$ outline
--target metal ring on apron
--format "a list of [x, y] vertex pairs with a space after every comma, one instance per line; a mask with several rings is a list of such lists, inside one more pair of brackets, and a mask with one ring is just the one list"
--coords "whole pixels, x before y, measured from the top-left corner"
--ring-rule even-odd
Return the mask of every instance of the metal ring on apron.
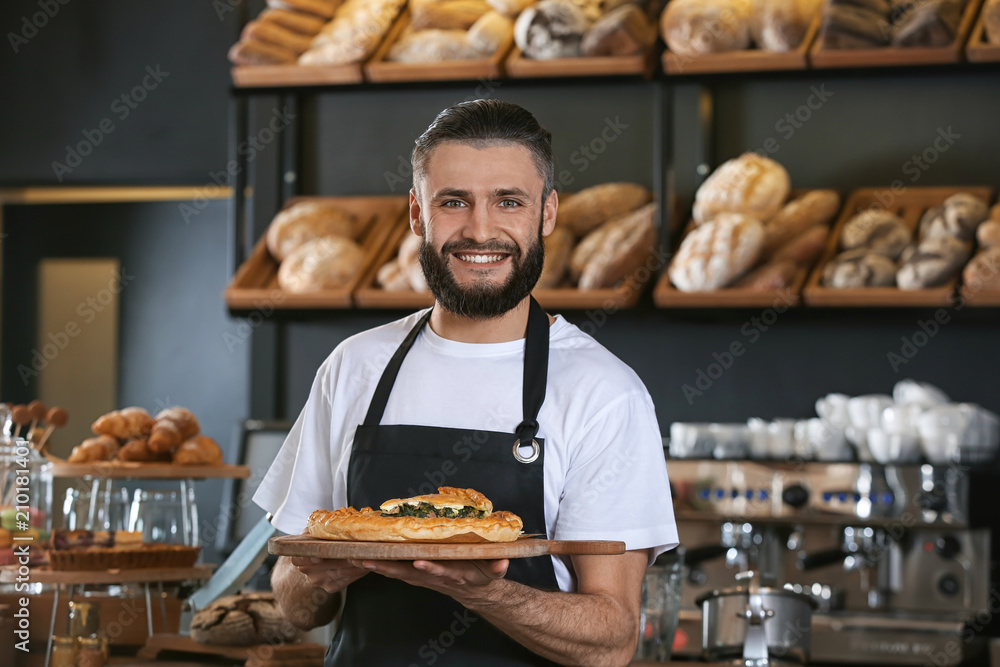
[[540, 451], [540, 444], [534, 439], [532, 439], [531, 448], [532, 446], [532, 451], [530, 455], [524, 458], [520, 452], [521, 443], [519, 439], [515, 441], [512, 449], [514, 458], [521, 463], [532, 463], [539, 457]]

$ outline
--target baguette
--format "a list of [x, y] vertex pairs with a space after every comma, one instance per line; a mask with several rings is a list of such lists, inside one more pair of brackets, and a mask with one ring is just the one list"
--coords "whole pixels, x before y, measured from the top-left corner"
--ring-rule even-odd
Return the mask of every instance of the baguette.
[[410, 0], [411, 28], [415, 31], [420, 31], [433, 29], [444, 30], [457, 30], [466, 31], [482, 16], [491, 9], [489, 4], [483, 0]]
[[259, 15], [258, 20], [270, 22], [302, 35], [313, 37], [320, 32], [326, 22], [317, 16], [297, 11], [287, 9], [267, 8]]
[[557, 224], [573, 232], [578, 238], [583, 237], [611, 218], [636, 209], [652, 201], [652, 194], [646, 187], [633, 183], [606, 183], [582, 190], [571, 197], [560, 206], [557, 215]]
[[544, 263], [541, 275], [535, 288], [553, 288], [558, 287], [566, 273], [573, 250], [575, 238], [572, 232], [557, 226], [550, 235], [544, 238]]
[[788, 260], [800, 266], [808, 266], [820, 255], [825, 247], [830, 230], [824, 225], [820, 224], [812, 227], [777, 250], [771, 260], [776, 261]]
[[312, 36], [305, 36], [288, 29], [279, 24], [268, 21], [255, 20], [247, 23], [241, 34], [241, 39], [248, 42], [257, 41], [272, 44], [289, 50], [297, 56], [306, 51], [311, 46]]
[[657, 227], [655, 221], [656, 203], [651, 203], [639, 209], [609, 221], [600, 228], [603, 234], [598, 248], [588, 259], [581, 271], [578, 282], [579, 289], [584, 290], [600, 289], [613, 286], [639, 268], [653, 250], [657, 240]]
[[798, 271], [798, 267], [794, 261], [787, 260], [776, 260], [758, 267], [736, 282], [733, 287], [753, 290], [770, 291], [789, 287]]
[[786, 244], [814, 225], [828, 225], [839, 209], [840, 199], [838, 193], [832, 190], [813, 190], [785, 204], [777, 214], [765, 224], [765, 237], [763, 253], [767, 257]]
[[989, 290], [1000, 290], [1000, 246], [993, 246], [977, 254], [965, 267], [962, 274], [964, 285], [970, 290], [977, 292], [984, 289]]
[[233, 65], [250, 66], [292, 64], [296, 62], [296, 53], [286, 48], [265, 42], [255, 41], [239, 41], [231, 47], [228, 53], [228, 58]]

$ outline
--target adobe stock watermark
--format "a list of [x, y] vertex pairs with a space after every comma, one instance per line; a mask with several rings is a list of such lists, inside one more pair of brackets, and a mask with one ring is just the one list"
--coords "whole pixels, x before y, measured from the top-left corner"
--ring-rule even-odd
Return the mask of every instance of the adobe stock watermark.
[[[196, 191], [195, 197], [189, 202], [182, 202], [177, 206], [186, 226], [194, 219], [208, 206], [209, 199], [218, 197], [222, 189], [228, 186], [231, 178], [240, 173], [243, 167], [237, 159], [227, 161], [225, 170], [210, 171], [208, 175], [209, 181]], [[258, 154], [274, 141], [281, 133], [298, 116], [285, 107], [280, 110], [275, 109], [265, 127], [260, 128], [254, 135], [243, 141], [237, 147], [237, 154], [245, 156], [247, 165], [254, 161]]]
[[587, 310], [585, 314], [587, 321], [580, 323], [577, 328], [588, 335], [594, 336], [599, 328], [603, 327], [607, 322], [609, 316], [615, 314], [620, 308], [619, 303], [629, 301], [635, 293], [640, 292], [648, 281], [669, 262], [671, 255], [658, 245], [650, 252], [643, 264], [635, 269], [613, 288], [616, 293], [616, 297], [607, 299], [600, 308]]
[[[30, 516], [30, 489], [31, 477], [28, 463], [29, 447], [22, 441], [18, 441], [15, 446], [11, 470], [14, 474], [13, 484], [3, 500], [4, 504], [13, 504], [15, 511], [15, 526], [18, 531], [27, 531], [31, 527]], [[34, 536], [23, 537], [14, 532], [13, 541], [13, 553], [16, 559], [17, 567], [14, 590], [18, 593], [28, 593], [32, 582], [30, 565], [31, 545], [34, 541]], [[15, 621], [14, 634], [18, 641], [14, 645], [17, 650], [27, 652], [31, 634], [29, 601], [28, 597], [19, 597], [14, 614]]]
[[[601, 128], [589, 142], [580, 145], [574, 152], [570, 154], [569, 161], [576, 169], [576, 174], [583, 174], [587, 169], [631, 126], [621, 120], [617, 114], [614, 118], [605, 117]], [[556, 175], [556, 181], [565, 188], [574, 183], [575, 179], [574, 173], [567, 169], [562, 169]]]
[[110, 279], [107, 286], [78, 304], [74, 310], [80, 319], [73, 319], [66, 322], [60, 330], [46, 334], [47, 341], [38, 348], [32, 348], [30, 363], [17, 365], [17, 373], [26, 387], [31, 378], [37, 378], [43, 370], [67, 348], [83, 331], [83, 326], [88, 325], [95, 321], [114, 300], [114, 296], [118, 294], [136, 278], [128, 274], [123, 266], [117, 274]]
[[785, 289], [779, 289], [771, 306], [752, 317], [741, 326], [740, 331], [742, 339], [733, 340], [722, 352], [712, 352], [713, 361], [703, 368], [697, 367], [693, 383], [686, 383], [681, 386], [681, 390], [689, 406], [694, 404], [695, 400], [709, 391], [714, 385], [736, 362], [747, 350], [749, 346], [757, 342], [778, 320], [780, 315], [786, 312], [795, 302], [795, 295]]
[[67, 5], [72, 0], [38, 0], [37, 5], [40, 11], [31, 14], [22, 16], [18, 32], [9, 31], [6, 35], [14, 53], [18, 54], [21, 48], [29, 43], [29, 41], [39, 34], [39, 31], [47, 26], [50, 20], [55, 18], [63, 6]]
[[458, 638], [465, 634], [468, 629], [480, 618], [467, 609], [453, 612], [453, 619], [448, 627], [439, 634], [437, 638], [429, 640], [419, 648], [417, 654], [424, 661], [421, 663], [411, 662], [407, 667], [420, 667], [420, 665], [433, 665], [453, 646]]
[[[73, 145], [65, 145], [66, 154], [63, 162], [53, 161], [51, 167], [60, 184], [66, 175], [70, 174], [83, 163], [84, 159], [92, 154], [105, 138], [116, 130], [116, 125], [109, 115], [99, 121], [93, 129], [82, 129], [83, 139]], [[110, 112], [120, 121], [126, 120], [131, 114], [171, 73], [160, 70], [160, 65], [145, 67], [146, 75], [132, 88], [114, 99], [110, 104]]]
[[235, 332], [231, 333], [227, 331], [222, 334], [222, 339], [228, 351], [232, 353], [243, 343], [250, 339], [254, 330], [262, 325], [286, 299], [285, 293], [281, 290], [273, 290], [266, 301], [254, 302], [254, 310], [243, 320], [237, 324]]

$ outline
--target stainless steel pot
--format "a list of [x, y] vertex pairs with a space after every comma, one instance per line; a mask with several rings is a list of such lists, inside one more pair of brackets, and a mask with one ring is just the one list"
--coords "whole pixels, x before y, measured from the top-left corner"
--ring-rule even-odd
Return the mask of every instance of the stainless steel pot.
[[702, 608], [702, 647], [705, 658], [711, 661], [742, 657], [746, 667], [766, 667], [773, 660], [789, 660], [804, 663], [808, 661], [810, 645], [812, 611], [817, 603], [807, 595], [779, 588], [761, 587], [757, 576], [752, 571], [738, 574], [737, 579], [745, 583], [735, 588], [711, 591], [698, 597], [696, 601]]

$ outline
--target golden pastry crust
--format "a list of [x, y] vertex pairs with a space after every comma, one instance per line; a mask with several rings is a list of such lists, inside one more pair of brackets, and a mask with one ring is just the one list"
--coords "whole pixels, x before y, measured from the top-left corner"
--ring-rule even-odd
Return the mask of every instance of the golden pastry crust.
[[521, 518], [510, 512], [498, 511], [485, 518], [425, 518], [410, 516], [400, 517], [382, 516], [380, 512], [367, 507], [360, 510], [349, 507], [333, 511], [317, 510], [310, 515], [307, 528], [310, 535], [320, 539], [350, 541], [395, 542], [413, 541], [440, 542], [511, 542], [518, 538], [523, 528]]
[[389, 512], [403, 504], [418, 504], [422, 502], [438, 506], [470, 506], [486, 512], [487, 517], [492, 512], [493, 506], [490, 500], [483, 494], [473, 489], [463, 489], [452, 487], [438, 487], [439, 494], [431, 494], [402, 499], [394, 499], [384, 502], [380, 507], [381, 511]]

